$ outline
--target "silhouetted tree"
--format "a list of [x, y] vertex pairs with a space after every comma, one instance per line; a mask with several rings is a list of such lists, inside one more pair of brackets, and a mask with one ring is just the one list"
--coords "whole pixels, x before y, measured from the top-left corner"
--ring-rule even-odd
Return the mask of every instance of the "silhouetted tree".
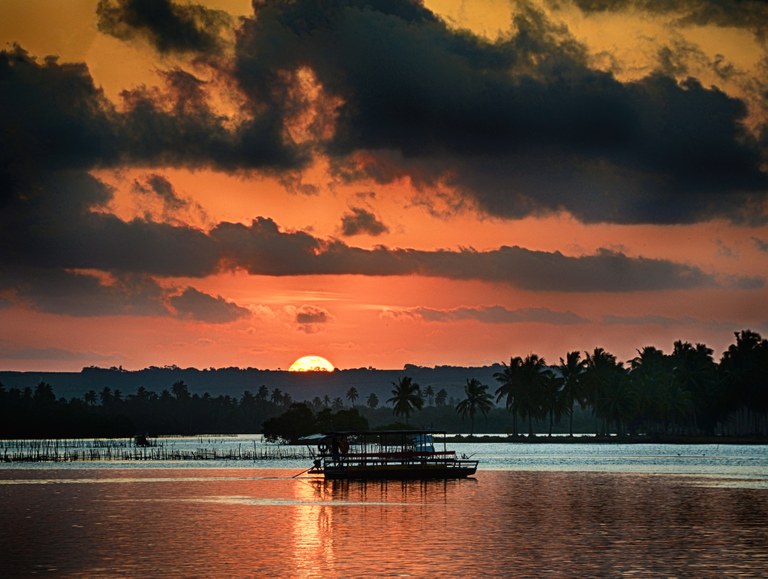
[[434, 405], [435, 394], [432, 385], [427, 385], [425, 389], [424, 396], [426, 397], [427, 403], [430, 407]]
[[471, 426], [470, 435], [474, 434], [474, 417], [479, 410], [485, 417], [493, 406], [493, 401], [492, 397], [488, 392], [488, 386], [481, 383], [478, 379], [473, 378], [468, 380], [464, 388], [466, 398], [457, 404], [456, 409], [459, 414], [464, 418], [469, 415]]
[[378, 397], [375, 393], [371, 393], [368, 397], [366, 402], [367, 406], [371, 409], [375, 409], [379, 406], [379, 401]]
[[675, 381], [688, 392], [693, 405], [695, 431], [712, 435], [715, 431], [716, 424], [723, 416], [724, 396], [718, 374], [718, 368], [713, 358], [713, 350], [700, 343], [694, 346], [687, 342], [676, 341], [671, 356]]
[[274, 441], [281, 439], [295, 443], [299, 438], [313, 433], [316, 429], [316, 424], [315, 417], [310, 408], [305, 403], [293, 403], [286, 412], [276, 417], [271, 418], [265, 421], [263, 427], [263, 432], [266, 439]]
[[511, 413], [513, 422], [512, 428], [514, 436], [518, 435], [517, 419], [518, 415], [518, 402], [522, 396], [521, 391], [522, 391], [521, 374], [522, 358], [518, 356], [510, 359], [510, 364], [502, 362], [503, 370], [499, 372], [494, 373], [494, 377], [500, 385], [496, 391], [496, 401], [500, 402], [503, 398], [506, 410]]
[[392, 384], [396, 387], [392, 390], [392, 398], [388, 399], [387, 402], [393, 404], [393, 413], [397, 416], [405, 416], [406, 423], [408, 423], [410, 415], [414, 410], [420, 410], [423, 406], [423, 398], [418, 384], [412, 381], [411, 377], [405, 376]]
[[[735, 334], [736, 343], [730, 346], [723, 354], [720, 364], [720, 371], [728, 395], [727, 400], [731, 411], [744, 410], [748, 424], [745, 428], [752, 433], [767, 432], [768, 427], [765, 423], [768, 410], [768, 354], [768, 340], [764, 339], [757, 333], [750, 330], [743, 330]], [[764, 426], [760, 428], [759, 421], [762, 416]]]
[[560, 358], [560, 362], [559, 369], [562, 381], [562, 395], [564, 403], [568, 407], [569, 425], [569, 435], [573, 437], [573, 420], [574, 406], [578, 401], [582, 406], [585, 402], [585, 393], [584, 393], [581, 380], [586, 368], [587, 362], [581, 359], [581, 355], [579, 351], [572, 351], [567, 353], [565, 359]]
[[348, 389], [346, 395], [347, 399], [350, 403], [350, 407], [354, 407], [355, 403], [359, 397], [358, 390], [353, 386]]
[[190, 393], [187, 385], [186, 385], [183, 380], [174, 383], [171, 388], [171, 391], [174, 397], [179, 401], [186, 401], [190, 399]]
[[615, 356], [607, 352], [602, 348], [595, 348], [592, 354], [586, 353], [587, 367], [583, 380], [587, 388], [588, 398], [591, 403], [596, 419], [602, 420], [603, 425], [602, 432], [608, 434], [611, 422], [616, 425], [617, 432], [621, 432], [622, 426], [634, 410], [635, 398], [629, 381], [621, 363], [617, 362]]

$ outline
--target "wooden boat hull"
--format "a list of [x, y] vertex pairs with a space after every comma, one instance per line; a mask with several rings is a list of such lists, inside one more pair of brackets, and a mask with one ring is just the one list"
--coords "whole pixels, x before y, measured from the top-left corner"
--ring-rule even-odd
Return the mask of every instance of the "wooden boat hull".
[[362, 466], [358, 465], [352, 466], [326, 466], [322, 471], [324, 478], [332, 480], [414, 480], [437, 479], [453, 479], [466, 478], [475, 474], [477, 469], [477, 463], [464, 465], [382, 465]]

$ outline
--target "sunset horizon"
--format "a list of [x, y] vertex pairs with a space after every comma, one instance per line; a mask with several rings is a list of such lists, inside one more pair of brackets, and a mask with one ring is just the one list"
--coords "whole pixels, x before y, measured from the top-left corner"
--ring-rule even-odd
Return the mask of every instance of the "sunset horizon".
[[625, 363], [649, 345], [670, 354], [676, 341], [707, 345], [716, 361], [743, 329], [768, 335], [768, 89], [767, 4], [683, 2], [674, 6], [640, 2], [403, 0], [342, 2], [215, 0], [192, 2], [117, 0], [10, 0], [0, 5], [0, 238], [0, 371], [76, 372], [87, 366], [289, 369], [299, 358], [316, 355], [336, 369], [494, 365], [535, 353], [554, 366], [569, 352], [603, 348]]

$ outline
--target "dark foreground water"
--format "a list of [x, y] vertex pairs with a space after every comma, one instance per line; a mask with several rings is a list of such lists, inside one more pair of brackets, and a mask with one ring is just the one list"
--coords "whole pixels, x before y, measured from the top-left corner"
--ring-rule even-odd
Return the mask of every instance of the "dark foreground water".
[[748, 478], [730, 479], [684, 473], [480, 470], [475, 479], [443, 482], [335, 482], [293, 477], [297, 469], [199, 468], [68, 468], [0, 469], [0, 577], [52, 576], [217, 577], [272, 576], [286, 577], [399, 575], [406, 576], [630, 576], [661, 577], [768, 576], [768, 492], [761, 477], [753, 486]]

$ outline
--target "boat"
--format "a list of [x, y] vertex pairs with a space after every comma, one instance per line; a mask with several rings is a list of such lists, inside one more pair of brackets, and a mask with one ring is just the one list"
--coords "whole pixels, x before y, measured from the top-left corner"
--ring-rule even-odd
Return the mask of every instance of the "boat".
[[466, 478], [476, 473], [478, 462], [467, 457], [457, 457], [456, 452], [447, 448], [445, 432], [432, 430], [385, 430], [381, 431], [348, 431], [323, 433], [305, 437], [301, 440], [308, 444], [313, 458], [313, 465], [307, 472], [332, 480], [377, 480], [396, 479], [400, 480], [451, 479]]

